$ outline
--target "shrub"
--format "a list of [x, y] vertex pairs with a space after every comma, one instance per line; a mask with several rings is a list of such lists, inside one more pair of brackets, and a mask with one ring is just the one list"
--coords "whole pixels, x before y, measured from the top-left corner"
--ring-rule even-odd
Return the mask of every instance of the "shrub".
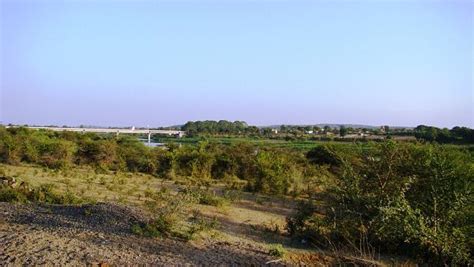
[[357, 157], [361, 164], [351, 164], [349, 160], [342, 158], [340, 175], [334, 177], [335, 183], [328, 191], [328, 200], [329, 208], [323, 212], [312, 202], [306, 202], [300, 206], [298, 213], [288, 219], [287, 227], [292, 235], [301, 235], [320, 246], [335, 246], [356, 247], [363, 243], [370, 247], [375, 246], [380, 247], [389, 252], [409, 253], [433, 264], [468, 264], [472, 250], [469, 242], [472, 225], [472, 181], [474, 177], [473, 165], [468, 155], [458, 150], [434, 145], [406, 144], [385, 142], [372, 145], [371, 149], [361, 150]]
[[217, 196], [215, 194], [205, 191], [201, 191], [199, 194], [198, 199], [198, 203], [204, 205], [208, 205], [217, 207], [221, 207], [226, 205], [229, 203], [228, 202], [225, 198]]
[[21, 151], [19, 142], [16, 141], [14, 137], [11, 133], [10, 129], [5, 129], [4, 127], [0, 126], [0, 161], [5, 163], [14, 164], [18, 164], [21, 160]]
[[73, 156], [76, 149], [75, 144], [70, 141], [62, 140], [48, 140], [40, 144], [39, 148], [40, 160], [39, 158], [40, 163], [48, 167], [56, 169], [60, 169], [64, 168], [69, 167], [72, 162]]
[[286, 253], [286, 249], [280, 244], [275, 244], [271, 246], [270, 245], [269, 251], [269, 255], [277, 257], [283, 257]]
[[88, 164], [99, 167], [101, 169], [107, 170], [108, 169], [117, 169], [119, 166], [119, 161], [117, 153], [117, 144], [115, 140], [90, 140], [90, 139], [79, 143], [79, 148], [77, 152], [77, 159], [80, 164]]
[[118, 165], [123, 165], [122, 168], [132, 172], [142, 172], [152, 174], [156, 173], [156, 164], [154, 161], [149, 149], [145, 145], [139, 141], [135, 139], [129, 138], [122, 138], [117, 141], [118, 147], [117, 151], [120, 164]]
[[216, 218], [208, 219], [204, 218], [198, 211], [194, 210], [193, 215], [190, 222], [191, 224], [187, 230], [183, 233], [179, 235], [181, 237], [186, 240], [192, 240], [196, 238], [196, 237], [199, 233], [209, 231], [216, 228], [218, 226], [218, 222]]
[[262, 151], [258, 153], [256, 160], [256, 169], [255, 178], [250, 180], [248, 184], [248, 190], [253, 191], [279, 195], [288, 193], [290, 185], [290, 181], [292, 174], [292, 161], [288, 157], [281, 153], [277, 153], [274, 151]]
[[177, 174], [194, 178], [197, 178], [201, 180], [209, 180], [211, 177], [211, 172], [213, 164], [215, 159], [213, 155], [209, 150], [208, 142], [201, 142], [197, 148], [187, 147], [183, 149], [177, 150], [176, 159], [176, 170]]
[[169, 151], [158, 148], [153, 150], [154, 156], [157, 162], [157, 168], [156, 172], [159, 176], [172, 180], [175, 178], [175, 173], [174, 175], [175, 167], [175, 158], [174, 153], [173, 153]]
[[132, 233], [138, 235], [152, 238], [157, 237], [162, 235], [161, 231], [159, 230], [155, 224], [141, 224], [143, 225], [138, 224], [134, 224], [131, 228]]
[[320, 145], [316, 147], [307, 152], [306, 156], [310, 163], [319, 165], [323, 165], [326, 164], [332, 166], [339, 166], [341, 165], [341, 161], [339, 157], [336, 152], [336, 149], [332, 146], [324, 145]]

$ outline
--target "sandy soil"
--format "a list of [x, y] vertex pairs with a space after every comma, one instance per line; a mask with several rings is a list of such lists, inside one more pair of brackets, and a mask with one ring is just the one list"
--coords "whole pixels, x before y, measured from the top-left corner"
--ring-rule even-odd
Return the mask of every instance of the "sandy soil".
[[[137, 237], [131, 233], [130, 228], [134, 223], [148, 220], [135, 209], [109, 204], [102, 204], [78, 206], [24, 205], [5, 203], [0, 203], [0, 265], [28, 265], [35, 264], [44, 265], [82, 265], [87, 264], [134, 265], [141, 264], [164, 265], [223, 265], [227, 266], [244, 265], [264, 265], [277, 258], [269, 256], [265, 249], [246, 243], [203, 241], [197, 244], [170, 238], [154, 238]], [[289, 264], [281, 261], [267, 264], [270, 265], [283, 265]]]

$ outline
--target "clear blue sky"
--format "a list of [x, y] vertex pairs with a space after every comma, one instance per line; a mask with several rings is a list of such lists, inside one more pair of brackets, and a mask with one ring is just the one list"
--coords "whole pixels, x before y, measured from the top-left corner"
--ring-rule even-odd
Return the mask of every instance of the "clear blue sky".
[[219, 119], [242, 120], [258, 125], [283, 124], [345, 123], [413, 126], [424, 124], [448, 127], [459, 125], [474, 127], [473, 64], [473, 1], [467, 1], [248, 1], [227, 0], [221, 1], [49, 1], [1, 0], [1, 79], [0, 120], [4, 123], [75, 125], [110, 125], [163, 126], [183, 123], [189, 120]]

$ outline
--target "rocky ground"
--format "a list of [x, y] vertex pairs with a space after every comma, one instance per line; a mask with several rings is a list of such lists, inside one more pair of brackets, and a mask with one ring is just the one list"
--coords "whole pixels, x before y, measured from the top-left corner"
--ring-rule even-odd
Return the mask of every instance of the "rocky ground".
[[29, 265], [34, 264], [45, 265], [88, 265], [92, 264], [125, 265], [150, 264], [155, 265], [223, 265], [227, 266], [244, 265], [282, 265], [289, 264], [269, 255], [266, 249], [251, 244], [209, 240], [196, 244], [172, 238], [149, 238], [137, 236], [131, 233], [131, 226], [139, 222], [143, 222], [147, 220], [146, 216], [134, 209], [113, 204], [101, 204], [77, 206], [22, 204], [0, 203], [0, 265]]

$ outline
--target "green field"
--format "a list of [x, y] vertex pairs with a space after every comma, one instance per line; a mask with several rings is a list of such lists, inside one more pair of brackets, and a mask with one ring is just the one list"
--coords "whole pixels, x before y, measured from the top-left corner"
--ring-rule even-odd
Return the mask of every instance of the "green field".
[[200, 142], [206, 141], [211, 143], [224, 144], [230, 145], [240, 143], [250, 143], [254, 145], [261, 146], [280, 148], [291, 148], [301, 150], [308, 150], [318, 145], [324, 144], [347, 145], [353, 145], [353, 142], [345, 142], [325, 141], [303, 140], [295, 140], [289, 141], [283, 140], [262, 138], [242, 137], [186, 137], [178, 139], [171, 137], [158, 137], [154, 139], [155, 142], [164, 143], [187, 144], [197, 144]]

